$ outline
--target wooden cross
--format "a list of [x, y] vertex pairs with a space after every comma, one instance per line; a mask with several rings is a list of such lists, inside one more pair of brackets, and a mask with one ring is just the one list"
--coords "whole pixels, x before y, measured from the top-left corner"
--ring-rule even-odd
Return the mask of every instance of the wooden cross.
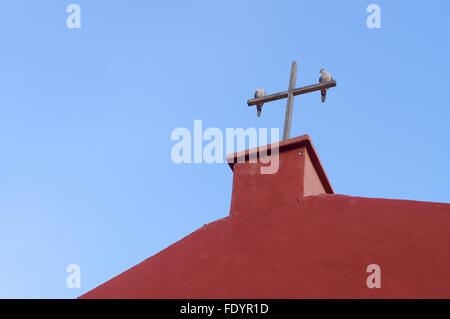
[[247, 101], [248, 106], [251, 106], [285, 98], [287, 98], [286, 112], [283, 136], [283, 140], [289, 139], [290, 134], [290, 130], [292, 118], [293, 102], [294, 96], [299, 95], [330, 88], [336, 86], [336, 81], [332, 80], [328, 82], [316, 84], [304, 87], [299, 88], [295, 88], [296, 79], [297, 71], [297, 62], [293, 60], [292, 64], [288, 91], [285, 91], [273, 94], [258, 98], [251, 99]]

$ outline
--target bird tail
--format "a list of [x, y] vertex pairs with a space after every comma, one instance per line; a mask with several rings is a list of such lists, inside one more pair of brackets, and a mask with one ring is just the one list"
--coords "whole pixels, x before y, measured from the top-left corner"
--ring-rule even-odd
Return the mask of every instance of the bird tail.
[[262, 103], [261, 105], [257, 105], [257, 116], [260, 117], [262, 109]]
[[327, 89], [322, 89], [321, 91], [322, 103], [324, 103], [326, 99]]

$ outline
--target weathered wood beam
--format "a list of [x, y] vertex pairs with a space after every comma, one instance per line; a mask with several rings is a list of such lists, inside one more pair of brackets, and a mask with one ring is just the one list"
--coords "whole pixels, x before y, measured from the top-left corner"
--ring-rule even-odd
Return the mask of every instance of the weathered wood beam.
[[292, 62], [290, 79], [288, 91], [288, 95], [286, 107], [285, 122], [284, 127], [283, 140], [285, 140], [289, 139], [290, 133], [291, 124], [293, 107], [293, 101], [294, 97], [293, 92], [296, 84], [297, 66], [296, 60]]
[[[293, 94], [294, 96], [308, 93], [321, 90], [326, 88], [335, 87], [337, 83], [335, 82], [337, 81], [333, 80], [332, 81], [321, 83], [316, 84], [300, 88], [294, 89]], [[248, 106], [252, 106], [260, 103], [264, 103], [285, 98], [289, 97], [288, 96], [288, 91], [285, 91], [259, 98], [251, 99], [247, 101]]]

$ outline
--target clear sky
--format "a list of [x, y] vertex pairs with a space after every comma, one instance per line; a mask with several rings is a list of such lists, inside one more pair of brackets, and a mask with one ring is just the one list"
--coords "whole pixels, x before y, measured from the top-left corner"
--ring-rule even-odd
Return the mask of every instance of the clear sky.
[[[246, 101], [259, 86], [272, 93], [287, 89], [291, 62], [298, 60], [297, 87], [317, 82], [320, 68], [327, 68], [339, 84], [329, 91], [326, 104], [321, 104], [319, 92], [295, 97], [291, 136], [310, 135], [336, 193], [357, 196], [450, 202], [449, 182], [450, 52], [448, 16], [450, 1], [324, 1], [205, 1], [8, 0], [0, 5], [0, 148], [0, 298], [75, 298], [159, 251], [204, 225], [228, 214], [232, 183], [232, 172], [226, 164], [173, 164], [170, 153], [175, 142], [169, 138], [176, 127], [193, 128], [193, 120], [202, 120], [204, 128], [283, 127], [285, 99], [264, 105], [261, 119], [257, 118], [255, 109], [247, 107]], [[81, 29], [68, 29], [66, 8], [71, 2], [81, 6]], [[66, 266], [77, 263], [81, 268], [81, 289], [66, 287]], [[366, 8], [373, 2], [381, 7], [381, 29], [368, 29]]]

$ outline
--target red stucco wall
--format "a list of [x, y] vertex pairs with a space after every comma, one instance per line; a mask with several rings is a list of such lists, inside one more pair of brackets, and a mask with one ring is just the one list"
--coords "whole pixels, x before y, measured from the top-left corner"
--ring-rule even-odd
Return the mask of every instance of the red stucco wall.
[[[83, 298], [450, 298], [450, 205], [446, 204], [380, 199], [373, 199], [324, 194], [286, 201], [282, 206], [259, 210], [247, 210], [243, 207], [234, 214], [203, 227], [168, 248], [84, 295]], [[381, 268], [381, 288], [369, 289], [366, 284], [366, 267], [370, 264], [379, 264]]]
[[[260, 174], [261, 163], [229, 163], [234, 172], [232, 200], [229, 216], [203, 227], [166, 249], [84, 295], [83, 298], [450, 298], [450, 204], [444, 204], [382, 199], [374, 199], [335, 195], [310, 139], [307, 135], [280, 142], [279, 169], [275, 174], [266, 175]], [[373, 264], [381, 265], [381, 288], [368, 288], [366, 282], [368, 275], [367, 266]], [[231, 155], [235, 159], [239, 156], [249, 157], [257, 149]], [[309, 194], [326, 193], [305, 197]]]

